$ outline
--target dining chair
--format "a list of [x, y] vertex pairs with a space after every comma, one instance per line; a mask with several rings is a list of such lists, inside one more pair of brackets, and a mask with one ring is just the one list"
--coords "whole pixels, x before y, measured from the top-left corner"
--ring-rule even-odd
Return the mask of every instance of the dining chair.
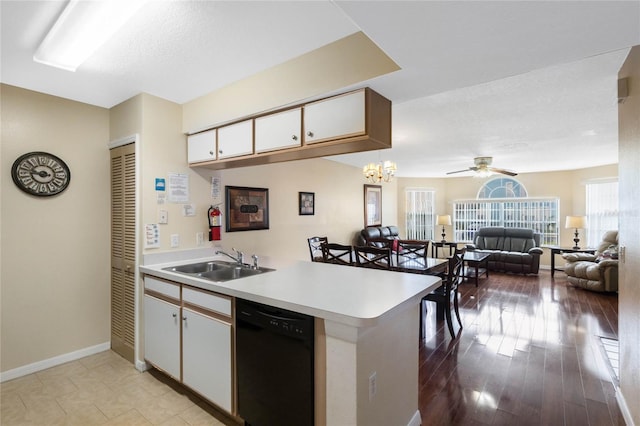
[[391, 269], [391, 248], [387, 247], [385, 248], [381, 247], [363, 246], [356, 246], [355, 248], [356, 266], [378, 269]]
[[455, 249], [454, 254], [448, 260], [448, 269], [446, 277], [443, 280], [443, 284], [435, 290], [423, 297], [420, 303], [420, 337], [424, 338], [424, 321], [426, 313], [425, 301], [434, 301], [437, 305], [437, 309], [444, 309], [444, 315], [446, 319], [447, 325], [452, 338], [456, 337], [454, 331], [452, 320], [451, 310], [453, 309], [461, 329], [463, 328], [459, 314], [458, 301], [458, 287], [460, 283], [464, 278], [462, 273], [464, 261], [463, 258], [466, 248]]
[[354, 264], [353, 259], [353, 249], [351, 245], [344, 245], [336, 243], [325, 243], [327, 242], [321, 244], [323, 262], [350, 266]]
[[311, 261], [316, 262], [322, 262], [323, 258], [321, 245], [328, 242], [328, 238], [326, 237], [313, 236], [315, 237], [308, 238], [308, 243], [311, 259]]
[[397, 240], [396, 259], [396, 266], [401, 269], [404, 263], [405, 265], [407, 262], [416, 263], [422, 266], [426, 266], [427, 262], [429, 241], [425, 240], [406, 240], [401, 239]]
[[387, 248], [392, 249], [394, 244], [395, 239], [379, 238], [371, 238], [367, 240], [367, 246], [381, 248]]

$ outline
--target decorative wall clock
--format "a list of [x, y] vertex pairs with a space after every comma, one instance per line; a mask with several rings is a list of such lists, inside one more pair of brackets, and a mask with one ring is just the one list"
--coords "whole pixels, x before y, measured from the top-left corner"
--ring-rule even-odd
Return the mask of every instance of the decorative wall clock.
[[63, 160], [56, 156], [45, 152], [31, 152], [23, 155], [16, 159], [12, 167], [11, 172], [12, 178], [17, 187], [26, 193], [37, 196], [52, 196], [60, 193], [68, 187], [71, 177], [69, 168]]

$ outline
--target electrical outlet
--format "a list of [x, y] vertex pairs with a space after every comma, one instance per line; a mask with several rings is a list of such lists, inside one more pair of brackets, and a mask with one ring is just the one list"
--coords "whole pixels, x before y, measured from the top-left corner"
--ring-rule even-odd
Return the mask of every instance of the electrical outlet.
[[376, 372], [373, 372], [369, 377], [369, 401], [372, 401], [377, 391], [377, 376]]
[[202, 232], [197, 232], [196, 235], [196, 242], [197, 246], [202, 246], [204, 243], [204, 233]]
[[170, 242], [171, 248], [175, 248], [179, 247], [179, 234], [172, 234], [170, 238], [171, 238], [171, 244]]

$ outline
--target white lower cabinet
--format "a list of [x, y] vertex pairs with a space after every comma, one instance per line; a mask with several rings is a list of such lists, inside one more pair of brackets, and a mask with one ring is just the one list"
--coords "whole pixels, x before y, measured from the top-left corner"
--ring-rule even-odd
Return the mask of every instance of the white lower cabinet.
[[144, 308], [145, 326], [144, 324], [145, 359], [174, 378], [180, 381], [180, 367], [181, 363], [180, 354], [180, 329], [181, 325], [180, 312], [180, 306], [148, 295], [144, 295]]
[[230, 413], [232, 409], [231, 395], [232, 391], [231, 348], [232, 330], [230, 324], [183, 307], [183, 383]]
[[197, 290], [187, 286], [146, 276], [145, 281], [144, 310], [144, 323], [145, 361], [168, 374], [221, 408], [233, 414], [232, 327], [232, 298], [203, 290]]

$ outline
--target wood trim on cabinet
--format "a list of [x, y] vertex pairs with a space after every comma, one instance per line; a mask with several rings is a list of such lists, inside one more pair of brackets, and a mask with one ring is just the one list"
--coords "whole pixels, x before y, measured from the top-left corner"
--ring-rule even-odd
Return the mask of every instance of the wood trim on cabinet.
[[[208, 161], [188, 164], [193, 168], [205, 168], [217, 170], [252, 166], [320, 157], [391, 148], [392, 144], [391, 137], [392, 113], [392, 102], [368, 87], [360, 90], [365, 90], [365, 133], [352, 136], [343, 136], [339, 139], [335, 139], [307, 144], [303, 141], [303, 146], [259, 153], [255, 153], [255, 149], [253, 154], [219, 160]], [[281, 112], [295, 108], [304, 107], [305, 103], [271, 112]], [[252, 119], [270, 114], [261, 114], [251, 117], [244, 117], [236, 122]], [[329, 96], [326, 100], [333, 98]], [[255, 148], [255, 139], [253, 143]]]

